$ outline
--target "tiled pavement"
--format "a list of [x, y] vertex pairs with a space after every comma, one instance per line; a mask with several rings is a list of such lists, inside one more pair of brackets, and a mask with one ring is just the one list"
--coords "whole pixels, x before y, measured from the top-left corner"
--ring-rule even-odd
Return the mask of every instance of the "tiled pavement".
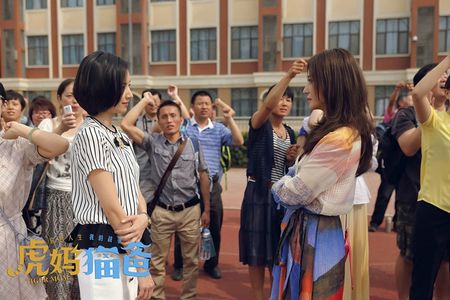
[[[220, 265], [224, 277], [219, 280], [211, 279], [200, 270], [198, 284], [198, 299], [251, 299], [250, 286], [246, 267], [239, 263], [238, 244], [238, 235], [241, 203], [246, 181], [244, 169], [231, 169], [228, 173], [228, 189], [223, 191], [223, 198], [225, 213], [222, 234], [221, 260]], [[395, 259], [398, 253], [395, 243], [395, 232], [385, 233], [382, 229], [378, 232], [369, 234], [370, 289], [370, 300], [396, 299], [394, 271]], [[171, 255], [167, 270], [168, 274], [166, 278], [166, 293], [167, 299], [178, 299], [182, 283], [173, 281], [169, 275], [172, 269], [171, 265], [173, 260]], [[365, 175], [373, 196], [368, 211], [372, 212], [380, 177], [374, 173]], [[387, 210], [387, 215], [393, 215], [393, 200]], [[268, 274], [266, 274], [266, 291], [268, 296], [269, 288]]]

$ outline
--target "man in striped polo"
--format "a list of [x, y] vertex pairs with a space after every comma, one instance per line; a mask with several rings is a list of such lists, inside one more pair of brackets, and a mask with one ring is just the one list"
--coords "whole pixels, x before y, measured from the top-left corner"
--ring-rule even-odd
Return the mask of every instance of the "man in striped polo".
[[[223, 219], [223, 207], [221, 195], [222, 189], [220, 182], [223, 172], [220, 162], [222, 146], [239, 145], [243, 145], [243, 137], [241, 132], [233, 118], [233, 110], [218, 98], [214, 103], [210, 94], [206, 91], [200, 90], [193, 94], [191, 98], [191, 105], [194, 115], [189, 121], [186, 129], [186, 133], [188, 137], [199, 140], [208, 166], [210, 178], [212, 183], [210, 199], [210, 225], [209, 227], [214, 244], [216, 255], [208, 260], [204, 262], [204, 271], [212, 278], [217, 279], [221, 279], [221, 271], [218, 266], [219, 258], [221, 235], [220, 233]], [[171, 276], [175, 280], [181, 280], [182, 266], [181, 251], [175, 249], [175, 256], [174, 271]], [[223, 114], [224, 124], [213, 121], [211, 119], [214, 104], [218, 107], [222, 109]]]

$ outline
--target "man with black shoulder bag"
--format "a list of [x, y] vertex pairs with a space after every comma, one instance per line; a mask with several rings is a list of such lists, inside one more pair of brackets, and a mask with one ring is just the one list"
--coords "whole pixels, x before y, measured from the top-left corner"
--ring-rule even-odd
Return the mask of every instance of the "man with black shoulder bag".
[[[151, 173], [148, 179], [155, 191], [153, 199], [148, 203], [148, 213], [150, 217], [152, 241], [151, 251], [152, 255], [150, 271], [156, 286], [151, 299], [165, 299], [164, 287], [166, 259], [169, 251], [172, 235], [177, 234], [180, 239], [183, 255], [183, 284], [180, 299], [196, 299], [196, 284], [198, 273], [198, 256], [200, 236], [200, 226], [209, 227], [210, 202], [208, 169], [200, 146], [197, 150], [192, 140], [183, 138], [180, 132], [180, 127], [183, 121], [180, 106], [172, 101], [164, 101], [157, 110], [158, 125], [163, 133], [145, 133], [134, 125], [140, 114], [146, 106], [154, 101], [151, 93], [146, 93], [143, 98], [124, 118], [121, 123], [121, 127], [135, 143], [146, 151], [149, 157], [151, 168]], [[199, 192], [204, 202], [204, 209], [201, 213]]]

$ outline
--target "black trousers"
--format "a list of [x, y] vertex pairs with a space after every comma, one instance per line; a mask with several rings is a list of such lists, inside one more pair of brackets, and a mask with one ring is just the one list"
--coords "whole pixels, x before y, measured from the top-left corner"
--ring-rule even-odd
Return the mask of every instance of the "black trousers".
[[[223, 221], [223, 205], [221, 196], [222, 192], [222, 188], [218, 179], [214, 177], [213, 182], [212, 190], [210, 196], [210, 223], [209, 228], [213, 241], [216, 255], [208, 260], [204, 264], [204, 269], [212, 269], [217, 266], [219, 262], [219, 258], [221, 238], [221, 229]], [[183, 262], [181, 252], [181, 248], [179, 240], [177, 236], [175, 236], [174, 259], [174, 268], [183, 268]]]
[[414, 259], [409, 300], [431, 300], [433, 295], [433, 288], [439, 268], [444, 257], [449, 257], [450, 251], [450, 213], [442, 210], [433, 205], [423, 201], [419, 201], [417, 205], [416, 214], [415, 232], [414, 237]]
[[370, 224], [378, 227], [383, 221], [386, 210], [390, 199], [393, 192], [395, 188], [395, 185], [390, 184], [382, 173], [381, 175], [380, 173], [381, 181], [380, 185], [378, 189], [376, 201], [374, 208], [373, 215], [372, 213]]

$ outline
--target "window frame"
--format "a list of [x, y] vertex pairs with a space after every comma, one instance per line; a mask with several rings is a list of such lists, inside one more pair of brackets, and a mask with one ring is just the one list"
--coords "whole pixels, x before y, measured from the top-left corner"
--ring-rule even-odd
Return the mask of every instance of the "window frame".
[[[258, 60], [258, 44], [259, 40], [258, 33], [258, 25], [251, 25], [249, 26], [234, 26], [230, 27], [230, 60], [235, 61], [254, 61]], [[243, 40], [249, 42], [249, 58], [242, 57], [242, 51], [243, 53], [242, 44]], [[235, 41], [237, 43], [239, 50], [239, 57], [233, 57], [234, 51], [233, 49]], [[242, 37], [242, 29], [250, 29], [249, 37], [244, 39]], [[238, 30], [238, 38], [233, 38], [233, 30]], [[252, 36], [255, 32], [256, 36]], [[252, 52], [256, 51], [256, 53]], [[254, 58], [253, 56], [254, 53]]]
[[[448, 51], [450, 47], [450, 15], [446, 15], [444, 16], [439, 16], [438, 39], [438, 53], [441, 53], [445, 55]], [[444, 31], [446, 37], [445, 38], [446, 40], [445, 49], [441, 50], [441, 31]], [[441, 20], [445, 18], [446, 20], [446, 29], [442, 30], [441, 27]]]
[[306, 95], [303, 93], [304, 87], [302, 86], [292, 86], [291, 88], [293, 91], [294, 97], [292, 100], [292, 107], [290, 112], [289, 117], [306, 117], [310, 115], [311, 111]]
[[[62, 61], [62, 65], [64, 66], [68, 66], [79, 65], [82, 59], [84, 58], [86, 50], [85, 47], [86, 46], [85, 39], [85, 35], [82, 33], [76, 34], [62, 34], [61, 37], [61, 45]], [[82, 44], [81, 46], [79, 45], [75, 47], [80, 47], [81, 50], [82, 48], [82, 53], [80, 54], [80, 58], [78, 62], [72, 62], [68, 63], [64, 62], [64, 48], [66, 47], [70, 47], [73, 45], [65, 46], [64, 45], [64, 38], [66, 38], [67, 37], [73, 37], [71, 38], [77, 37], [81, 37]]]
[[[218, 51], [217, 42], [217, 28], [215, 27], [209, 27], [205, 28], [191, 28], [189, 33], [190, 33], [189, 37], [190, 41], [189, 45], [190, 55], [189, 54], [190, 62], [193, 63], [216, 62], [217, 60], [217, 49]], [[202, 59], [199, 51], [198, 59], [194, 59], [193, 56], [194, 51], [193, 50], [193, 43], [197, 43], [199, 47], [201, 42], [206, 42], [208, 44], [208, 58], [206, 59]], [[200, 35], [202, 31], [208, 31], [208, 39], [206, 40], [200, 40], [193, 41], [193, 32], [199, 32]], [[214, 31], [214, 40], [213, 40], [209, 38], [211, 33], [213, 33]], [[212, 45], [214, 45], [214, 51], [212, 51], [209, 48]], [[201, 47], [197, 48], [201, 49]], [[213, 54], [212, 56], [211, 58], [211, 54]]]
[[[405, 17], [391, 18], [381, 18], [376, 20], [375, 27], [375, 56], [408, 56], [410, 53], [409, 37], [410, 23], [410, 18], [406, 16]], [[387, 42], [392, 40], [396, 40], [396, 45], [397, 52], [393, 53], [387, 53]], [[378, 53], [379, 42], [378, 40], [380, 35], [384, 35], [383, 41], [384, 45], [384, 53]], [[388, 27], [390, 22], [396, 21], [397, 31], [389, 31]], [[405, 40], [406, 48], [406, 52], [398, 52], [400, 47], [403, 43], [401, 40], [402, 36]], [[401, 26], [401, 21], [406, 21], [407, 26], [406, 30], [400, 31], [399, 27]], [[385, 22], [384, 26], [385, 30], [384, 32], [379, 32], [379, 27], [382, 26], [379, 22]], [[388, 34], [395, 34], [397, 35], [396, 39], [388, 38]]]
[[[83, 8], [85, 3], [84, 4], [84, 0], [60, 0], [60, 8], [64, 9]], [[70, 1], [76, 1], [76, 5], [68, 5], [72, 2]]]
[[[36, 7], [34, 6], [35, 0], [26, 0], [25, 3], [25, 9], [28, 10], [40, 10], [47, 9], [48, 7], [47, 2], [49, 1], [45, 0], [40, 0], [40, 6], [42, 7]], [[31, 7], [30, 6], [29, 8], [29, 3], [34, 5], [30, 5]]]
[[[395, 88], [395, 84], [388, 84], [386, 85], [375, 85], [374, 98], [374, 107], [373, 112], [374, 116], [379, 117], [383, 117], [390, 99], [390, 95], [391, 95]], [[402, 89], [400, 92], [398, 97], [400, 98], [408, 95], [408, 91], [406, 89]], [[380, 101], [383, 100], [382, 110], [381, 115], [377, 114], [377, 109], [379, 105], [378, 102]], [[384, 97], [377, 97], [379, 96], [381, 92], [378, 92], [380, 88], [384, 88]]]
[[[314, 47], [314, 22], [308, 22], [306, 23], [287, 23], [283, 24], [283, 50], [282, 54], [284, 59], [289, 59], [301, 57], [308, 57], [312, 56]], [[305, 50], [306, 46], [304, 42], [303, 43], [302, 55], [296, 55], [293, 50], [294, 48], [294, 43], [293, 41], [296, 37], [299, 38], [305, 39], [305, 37], [311, 37], [311, 49], [309, 55]], [[293, 34], [295, 26], [301, 26], [303, 34], [302, 36]], [[291, 54], [290, 56], [286, 54], [287, 46], [286, 46], [288, 38], [291, 39], [291, 43], [290, 47]], [[305, 35], [306, 26], [311, 27], [311, 35]], [[292, 34], [288, 37], [286, 35], [286, 29], [291, 26], [291, 30]]]
[[[48, 35], [31, 35], [26, 37], [27, 47], [26, 66], [29, 67], [44, 67], [49, 66], [49, 42]], [[39, 38], [44, 38], [46, 41], [46, 52], [45, 50], [41, 50], [44, 54], [44, 59], [43, 57], [44, 64], [40, 64], [32, 63], [30, 61], [30, 53], [32, 48], [30, 45], [30, 39], [37, 39]], [[39, 48], [37, 47], [32, 47], [35, 48]]]
[[[341, 20], [339, 21], [328, 21], [328, 43], [327, 45], [329, 49], [337, 47], [346, 49], [352, 53], [352, 55], [357, 56], [361, 55], [361, 20]], [[352, 36], [355, 37], [357, 36], [358, 40], [357, 44], [358, 49], [357, 53], [354, 53], [351, 48], [352, 44]], [[348, 35], [348, 41], [349, 47], [344, 47], [339, 44], [341, 35], [344, 40], [345, 35]], [[349, 28], [348, 33], [340, 33], [341, 27], [344, 27], [347, 22]], [[358, 24], [358, 33], [352, 33], [352, 25]], [[337, 34], [331, 33], [331, 29], [332, 25], [337, 25]], [[331, 39], [336, 35], [336, 45], [331, 46]]]
[[[155, 64], [176, 63], [177, 59], [177, 29], [162, 29], [160, 30], [152, 30], [149, 32], [150, 36], [150, 48], [149, 46], [150, 53], [149, 57], [150, 63]], [[169, 56], [168, 60], [161, 60], [163, 59], [154, 60], [154, 56], [156, 52], [161, 56], [158, 51], [155, 51], [154, 46], [162, 47], [167, 44]], [[164, 41], [158, 40], [158, 45], [154, 40], [154, 34], [168, 34], [168, 40]], [[172, 43], [174, 48], [174, 52], [170, 51]], [[171, 39], [173, 34], [173, 40]], [[163, 50], [162, 48], [158, 50]], [[173, 60], [172, 56], [173, 53]]]
[[[117, 35], [116, 37], [116, 32], [97, 32], [96, 43], [97, 41], [97, 50], [101, 50], [102, 51], [111, 53], [115, 55], [117, 51], [116, 50], [116, 41]], [[102, 49], [100, 47], [100, 43], [99, 43], [101, 35], [103, 37], [108, 37], [112, 36], [113, 38], [113, 47], [114, 51], [112, 52], [107, 49], [110, 44], [111, 43], [109, 43], [101, 44], [103, 45], [101, 46], [106, 45], [106, 48]]]
[[[116, 0], [96, 0], [96, 5], [99, 6], [103, 6], [114, 5], [116, 4]], [[100, 2], [102, 3], [99, 3]], [[113, 3], [110, 3], [111, 2]]]
[[[231, 88], [230, 93], [231, 102], [231, 106], [236, 113], [236, 117], [250, 117], [257, 111], [258, 107], [258, 87], [241, 87], [239, 88]], [[244, 114], [242, 110], [242, 104], [244, 100], [250, 111], [248, 115]], [[242, 95], [243, 90], [248, 93], [248, 97], [243, 99]], [[239, 92], [239, 97], [235, 97], [237, 92]]]

